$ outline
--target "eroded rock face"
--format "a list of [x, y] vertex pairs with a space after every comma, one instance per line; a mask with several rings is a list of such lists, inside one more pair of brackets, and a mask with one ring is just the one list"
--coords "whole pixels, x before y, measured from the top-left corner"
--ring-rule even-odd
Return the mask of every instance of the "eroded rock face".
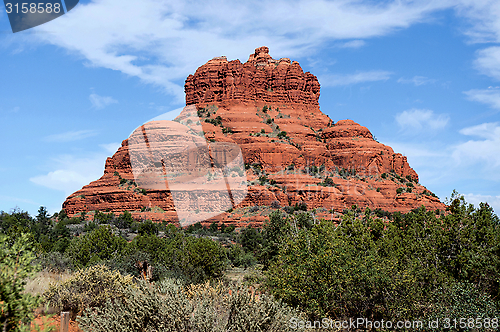
[[320, 92], [320, 85], [316, 77], [308, 72], [304, 73], [298, 62], [292, 62], [287, 58], [276, 60], [271, 58], [268, 47], [260, 47], [251, 55], [246, 63], [242, 64], [239, 60], [229, 61], [224, 57], [216, 57], [197, 69], [194, 75], [189, 75], [185, 83], [186, 105], [205, 103], [218, 103], [229, 100], [248, 101], [254, 101], [258, 100], [265, 103], [298, 103], [317, 106]]
[[[225, 142], [237, 144], [241, 149], [246, 166], [248, 190], [246, 198], [229, 213], [222, 214], [209, 220], [245, 225], [249, 222], [260, 225], [266, 217], [247, 213], [249, 208], [278, 202], [282, 207], [303, 203], [309, 208], [322, 208], [341, 211], [355, 204], [362, 208], [380, 209], [391, 212], [398, 211], [405, 212], [423, 205], [429, 209], [444, 210], [445, 206], [418, 182], [418, 175], [409, 165], [406, 158], [389, 147], [375, 141], [369, 129], [350, 120], [342, 120], [335, 123], [320, 111], [318, 103], [320, 86], [316, 76], [304, 72], [298, 63], [286, 58], [273, 60], [267, 47], [259, 47], [243, 65], [239, 60], [229, 61], [224, 57], [213, 58], [186, 79], [186, 104], [196, 108], [206, 140], [210, 142]], [[128, 210], [138, 219], [178, 221], [170, 191], [158, 188], [143, 190], [135, 185], [129, 153], [129, 141], [125, 140], [113, 157], [107, 159], [104, 175], [67, 198], [62, 206], [70, 216], [83, 211], [112, 211], [118, 213]]]

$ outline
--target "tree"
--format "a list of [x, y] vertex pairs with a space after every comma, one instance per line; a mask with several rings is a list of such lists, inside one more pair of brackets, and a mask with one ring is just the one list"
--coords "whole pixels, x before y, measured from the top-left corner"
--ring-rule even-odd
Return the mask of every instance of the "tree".
[[109, 227], [99, 226], [88, 234], [73, 239], [66, 251], [67, 255], [72, 258], [75, 265], [81, 267], [85, 267], [93, 263], [103, 260], [109, 259], [120, 254], [126, 245], [126, 240], [118, 236], [115, 236]]
[[263, 240], [260, 231], [250, 226], [246, 227], [248, 228], [242, 229], [239, 237], [239, 241], [242, 247], [244, 248], [246, 252], [253, 252], [255, 253], [261, 250]]
[[138, 234], [141, 235], [158, 235], [159, 232], [158, 225], [150, 220], [146, 220], [146, 221], [140, 224], [138, 228]]
[[270, 218], [268, 223], [264, 224], [263, 232], [263, 246], [262, 251], [260, 256], [265, 268], [268, 268], [271, 261], [277, 254], [280, 246], [284, 240], [290, 233], [291, 228], [289, 223], [288, 218], [284, 218], [280, 210], [276, 210], [270, 214]]

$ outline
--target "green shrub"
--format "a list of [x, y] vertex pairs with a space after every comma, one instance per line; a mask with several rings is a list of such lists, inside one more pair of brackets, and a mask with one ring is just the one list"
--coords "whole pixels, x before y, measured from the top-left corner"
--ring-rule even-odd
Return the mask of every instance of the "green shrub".
[[121, 229], [125, 229], [130, 228], [135, 219], [132, 218], [132, 214], [128, 211], [125, 211], [121, 214], [120, 214], [118, 218], [114, 219], [113, 223], [117, 228]]
[[126, 240], [118, 236], [115, 236], [109, 227], [99, 226], [90, 233], [85, 235], [73, 238], [65, 253], [72, 259], [74, 264], [78, 267], [84, 267], [89, 266], [89, 264], [108, 259], [120, 254], [126, 244]]
[[151, 235], [147, 236], [137, 236], [127, 247], [125, 251], [129, 254], [139, 251], [146, 253], [150, 256], [153, 266], [158, 265], [164, 266], [165, 268], [191, 282], [197, 283], [212, 279], [216, 279], [221, 277], [225, 269], [227, 260], [224, 248], [218, 243], [206, 238], [197, 238], [190, 236], [186, 236], [181, 233], [177, 233], [171, 238], [160, 238]]
[[278, 138], [282, 139], [287, 137], [287, 132], [285, 131], [280, 131], [277, 135]]
[[401, 187], [397, 189], [396, 192], [397, 194], [401, 194], [404, 190], [405, 189]]
[[204, 282], [207, 280], [221, 278], [226, 267], [226, 259], [225, 252], [221, 245], [210, 239], [204, 238], [198, 238], [186, 237], [183, 242], [183, 246], [176, 254], [178, 258], [176, 261], [172, 262], [174, 270], [180, 270], [187, 280], [196, 283]]
[[57, 308], [61, 311], [71, 311], [73, 315], [79, 314], [87, 308], [91, 308], [103, 306], [107, 299], [124, 299], [124, 292], [127, 287], [132, 285], [133, 277], [129, 275], [123, 276], [117, 271], [113, 271], [104, 265], [96, 265], [77, 272], [67, 280], [58, 285], [52, 284], [44, 294], [45, 300], [52, 306]]
[[147, 220], [139, 224], [138, 231], [137, 231], [139, 235], [158, 235], [159, 232], [158, 225], [150, 220]]
[[100, 211], [96, 211], [96, 212], [94, 215], [93, 221], [97, 224], [107, 224], [111, 223], [114, 219], [115, 217], [113, 213], [104, 213]]
[[228, 257], [233, 266], [247, 268], [253, 266], [257, 263], [257, 261], [255, 257], [252, 253], [246, 253], [240, 245], [235, 244], [231, 246], [228, 252]]
[[327, 176], [323, 182], [319, 183], [319, 185], [327, 187], [331, 187], [335, 185], [335, 184], [331, 178]]
[[241, 230], [238, 241], [246, 252], [258, 252], [262, 246], [263, 239], [260, 230], [257, 229], [250, 226]]
[[35, 257], [33, 245], [29, 234], [20, 234], [14, 238], [0, 235], [0, 325], [3, 331], [29, 331], [29, 324], [33, 318], [33, 311], [40, 303], [40, 299], [29, 294], [24, 294], [24, 288], [26, 284], [26, 279], [32, 275], [36, 271], [37, 267], [31, 264]]

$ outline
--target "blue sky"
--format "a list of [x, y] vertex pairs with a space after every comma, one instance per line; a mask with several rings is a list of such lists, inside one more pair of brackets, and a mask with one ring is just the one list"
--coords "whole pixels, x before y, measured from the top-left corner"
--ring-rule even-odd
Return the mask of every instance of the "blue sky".
[[0, 210], [9, 211], [16, 206], [34, 215], [41, 204], [53, 212], [59, 211], [66, 196], [102, 175], [106, 158], [114, 153], [121, 142], [138, 126], [152, 118], [183, 106], [183, 85], [186, 77], [211, 58], [222, 55], [245, 62], [256, 47], [268, 46], [274, 58], [287, 57], [299, 61], [304, 70], [316, 74], [321, 84], [320, 108], [334, 120], [351, 119], [369, 128], [379, 141], [407, 156], [410, 164], [420, 176], [420, 182], [444, 200], [455, 189], [473, 203], [488, 201], [498, 214], [500, 207], [500, 2], [487, 0], [380, 1], [372, 0], [333, 1], [315, 0], [241, 1], [209, 0], [202, 1], [118, 0], [84, 0], [68, 14], [36, 28], [12, 34], [5, 10], [0, 11], [0, 119], [3, 156], [0, 160]]

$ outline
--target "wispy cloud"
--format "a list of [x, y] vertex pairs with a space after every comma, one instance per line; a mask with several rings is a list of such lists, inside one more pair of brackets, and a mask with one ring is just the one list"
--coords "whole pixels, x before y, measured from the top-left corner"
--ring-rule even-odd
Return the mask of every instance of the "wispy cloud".
[[493, 108], [500, 109], [500, 89], [472, 89], [463, 93], [468, 97], [469, 100], [476, 101], [481, 103], [486, 104]]
[[467, 136], [472, 136], [480, 139], [470, 140], [466, 142], [456, 145], [452, 154], [454, 159], [457, 163], [468, 164], [477, 164], [479, 163], [483, 165], [483, 169], [481, 172], [489, 174], [496, 179], [500, 179], [499, 169], [500, 165], [500, 126], [498, 122], [493, 123], [485, 123], [460, 130], [460, 133]]
[[114, 154], [118, 149], [121, 145], [121, 143], [115, 142], [114, 143], [102, 144], [98, 145], [101, 147], [109, 153], [112, 154]]
[[447, 125], [449, 121], [449, 116], [445, 114], [435, 114], [432, 110], [418, 109], [413, 109], [411, 110], [407, 110], [397, 114], [396, 117], [396, 121], [402, 130], [419, 131], [426, 129], [437, 130], [443, 129]]
[[480, 72], [497, 80], [500, 80], [500, 47], [496, 46], [495, 47], [491, 47], [481, 50], [477, 51], [477, 57], [474, 63], [475, 66]]
[[361, 40], [352, 40], [338, 45], [338, 47], [343, 48], [359, 48], [365, 45], [366, 43], [365, 41]]
[[83, 57], [90, 65], [119, 71], [147, 83], [163, 87], [167, 93], [177, 96], [180, 102], [183, 98], [183, 87], [175, 81], [182, 79], [206, 61], [207, 57], [225, 55], [230, 59], [240, 59], [244, 61], [255, 47], [265, 45], [270, 47], [273, 55], [292, 57], [315, 52], [329, 41], [347, 41], [344, 45], [348, 47], [360, 47], [363, 39], [386, 35], [398, 30], [428, 20], [429, 15], [438, 10], [450, 7], [450, 4], [437, 1], [390, 1], [375, 3], [371, 1], [279, 0], [272, 2], [216, 0], [182, 2], [170, 0], [142, 0], [140, 6], [133, 0], [93, 0], [86, 4], [79, 4], [71, 13], [37, 28], [57, 31], [57, 34], [37, 34], [33, 36], [47, 43], [59, 46]]
[[433, 83], [437, 80], [426, 78], [428, 77], [420, 76], [414, 76], [413, 78], [407, 79], [402, 77], [398, 79], [397, 83], [410, 84], [414, 84], [415, 86], [419, 86], [427, 84]]
[[385, 81], [389, 79], [392, 74], [391, 72], [379, 70], [374, 70], [372, 71], [358, 72], [351, 74], [341, 74], [335, 75], [335, 74], [319, 76], [319, 80], [322, 86], [340, 86], [351, 85], [361, 83], [381, 81]]
[[70, 131], [63, 133], [50, 135], [44, 138], [45, 141], [50, 142], [67, 142], [80, 140], [97, 135], [97, 132], [93, 130], [82, 130], [78, 131]]
[[[500, 41], [500, 9], [500, 2], [492, 0], [458, 0], [455, 5], [456, 12], [461, 16], [466, 18], [470, 22], [470, 26], [463, 31], [472, 43], [499, 43]], [[474, 63], [476, 69], [482, 73], [495, 79], [500, 80], [500, 47], [494, 46], [477, 51]]]
[[500, 4], [498, 1], [486, 0], [457, 0], [453, 5], [459, 15], [468, 19], [470, 23], [469, 28], [462, 30], [470, 39], [471, 43], [479, 43], [500, 42], [500, 22], [497, 17], [500, 17]]
[[469, 193], [470, 194], [465, 194], [463, 195], [467, 202], [479, 207], [479, 203], [488, 203], [493, 209], [497, 215], [500, 215], [500, 196], [485, 195]]
[[35, 176], [30, 178], [30, 181], [36, 184], [56, 190], [62, 191], [67, 195], [68, 195], [80, 189], [85, 185], [86, 185], [102, 176], [107, 155], [102, 153], [94, 153], [84, 158], [71, 155], [64, 155], [57, 158], [53, 161], [53, 170], [44, 175]]
[[464, 128], [459, 131], [461, 134], [469, 136], [475, 136], [487, 139], [494, 140], [496, 139], [500, 140], [500, 128], [497, 122], [493, 123], [485, 123], [478, 125]]
[[90, 94], [89, 99], [91, 103], [93, 108], [98, 109], [103, 109], [108, 106], [112, 104], [118, 103], [118, 101], [111, 97], [107, 96], [100, 96], [94, 93]]
[[66, 168], [63, 168], [52, 171], [45, 175], [41, 175], [30, 178], [31, 182], [56, 190], [62, 191], [67, 195], [82, 188], [85, 185], [99, 178], [102, 174], [102, 171], [97, 171], [96, 163], [103, 164], [102, 159], [98, 160], [81, 159], [73, 158], [70, 160], [76, 165], [74, 166], [66, 165]]

